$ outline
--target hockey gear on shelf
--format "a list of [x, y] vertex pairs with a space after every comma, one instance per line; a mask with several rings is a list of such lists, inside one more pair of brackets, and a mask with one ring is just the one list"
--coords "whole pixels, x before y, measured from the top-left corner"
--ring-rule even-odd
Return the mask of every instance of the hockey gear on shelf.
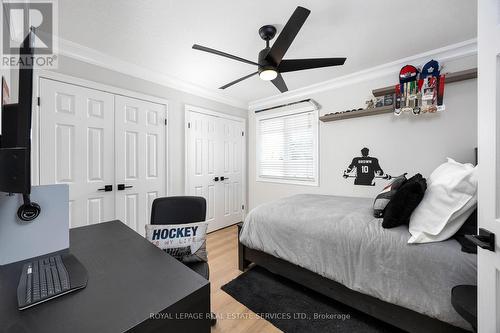
[[435, 60], [431, 60], [425, 64], [419, 78], [419, 71], [415, 66], [407, 65], [402, 68], [399, 75], [400, 84], [395, 87], [395, 103], [394, 114], [399, 116], [402, 112], [412, 112], [415, 116], [424, 113], [433, 113], [439, 111], [443, 111], [445, 108], [443, 101], [445, 82], [445, 75], [441, 75], [439, 63]]
[[412, 112], [416, 114], [420, 113], [420, 109], [418, 101], [418, 88], [419, 86], [417, 80], [418, 73], [418, 69], [414, 66], [410, 65], [406, 65], [400, 70], [399, 79], [400, 80], [399, 93], [397, 88], [396, 91], [396, 95], [401, 94], [400, 103], [400, 108], [398, 108], [396, 104], [396, 110], [401, 109], [401, 111], [397, 112], [395, 110], [395, 114], [399, 114], [402, 112]]
[[436, 60], [432, 60], [425, 64], [422, 70], [421, 77], [420, 81], [422, 82], [422, 106], [421, 108], [423, 113], [429, 112], [433, 113], [437, 111], [438, 87], [439, 76], [440, 76], [439, 64]]
[[445, 106], [443, 103], [444, 92], [445, 84], [445, 75], [441, 75], [438, 79], [438, 86], [437, 105], [437, 111], [443, 111], [445, 110]]
[[402, 108], [402, 99], [401, 86], [399, 83], [395, 88], [395, 105], [394, 114], [398, 116], [401, 114]]

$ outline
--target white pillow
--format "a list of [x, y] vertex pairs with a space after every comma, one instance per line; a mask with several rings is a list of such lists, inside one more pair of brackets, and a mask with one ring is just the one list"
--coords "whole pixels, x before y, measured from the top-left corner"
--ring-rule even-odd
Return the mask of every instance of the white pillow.
[[447, 162], [441, 165], [432, 173], [427, 182], [428, 186], [423, 199], [419, 205], [414, 211], [410, 219], [409, 230], [412, 236], [407, 243], [423, 243], [443, 241], [454, 235], [473, 211], [477, 203], [477, 168], [470, 164], [460, 164], [449, 157]]

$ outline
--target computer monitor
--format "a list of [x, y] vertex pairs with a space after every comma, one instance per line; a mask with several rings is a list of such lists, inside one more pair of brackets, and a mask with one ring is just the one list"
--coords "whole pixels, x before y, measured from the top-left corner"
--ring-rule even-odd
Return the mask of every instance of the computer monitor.
[[2, 119], [1, 124], [2, 128], [0, 140], [0, 192], [17, 193], [22, 194], [24, 199], [24, 204], [17, 213], [22, 220], [28, 221], [37, 217], [39, 213], [39, 206], [30, 202], [31, 184], [30, 156], [31, 152], [31, 131], [33, 84], [33, 69], [34, 43], [35, 37], [33, 28], [31, 28], [20, 49], [19, 81], [18, 100], [18, 104], [8, 104], [3, 106], [1, 117]]

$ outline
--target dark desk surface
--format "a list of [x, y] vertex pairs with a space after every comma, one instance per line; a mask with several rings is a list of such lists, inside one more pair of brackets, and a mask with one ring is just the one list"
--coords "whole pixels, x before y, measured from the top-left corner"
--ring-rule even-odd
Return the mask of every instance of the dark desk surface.
[[176, 306], [177, 310], [185, 311], [189, 306], [184, 300], [191, 295], [195, 295], [195, 301], [202, 304], [209, 292], [209, 282], [141, 237], [118, 220], [74, 229], [70, 230], [70, 252], [76, 256], [88, 270], [89, 280], [86, 288], [23, 311], [18, 311], [16, 294], [22, 263], [0, 266], [0, 332], [68, 332], [72, 333], [83, 332], [101, 333], [106, 332], [123, 332], [145, 324], [152, 314], [168, 312], [168, 308], [184, 302], [182, 307]]

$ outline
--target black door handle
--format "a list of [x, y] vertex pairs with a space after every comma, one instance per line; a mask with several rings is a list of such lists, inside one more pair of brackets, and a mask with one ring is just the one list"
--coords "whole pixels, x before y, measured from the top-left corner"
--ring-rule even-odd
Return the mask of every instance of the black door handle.
[[226, 177], [222, 176], [221, 178], [220, 176], [221, 181], [227, 180], [230, 178]]
[[118, 184], [117, 187], [118, 190], [121, 191], [129, 188], [133, 188], [134, 187], [129, 185], [127, 186], [124, 184]]
[[104, 188], [97, 189], [99, 190], [97, 191], [101, 191], [108, 192], [113, 191], [113, 185], [105, 185]]
[[465, 238], [473, 243], [478, 246], [482, 248], [490, 251], [495, 252], [495, 234], [485, 229], [481, 228], [479, 228], [479, 235], [465, 235]]
[[213, 180], [216, 182], [220, 181], [219, 180], [219, 177], [215, 177]]

